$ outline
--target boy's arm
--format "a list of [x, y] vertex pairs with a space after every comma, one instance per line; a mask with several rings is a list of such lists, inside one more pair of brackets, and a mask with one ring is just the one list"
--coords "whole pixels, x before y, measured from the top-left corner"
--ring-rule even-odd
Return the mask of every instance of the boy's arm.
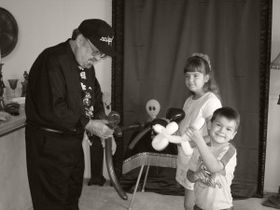
[[190, 129], [185, 133], [195, 142], [195, 143], [198, 149], [202, 159], [205, 165], [209, 171], [213, 173], [218, 172], [224, 169], [224, 166], [221, 161], [218, 160], [212, 153], [207, 145], [205, 141], [198, 130]]

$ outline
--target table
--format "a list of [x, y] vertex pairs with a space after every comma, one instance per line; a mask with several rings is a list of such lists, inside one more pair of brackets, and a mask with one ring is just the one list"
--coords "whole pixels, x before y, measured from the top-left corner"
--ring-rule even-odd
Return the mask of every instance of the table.
[[0, 193], [0, 210], [13, 210], [17, 209], [28, 210], [32, 208], [32, 205], [29, 187], [28, 183], [26, 167], [25, 144], [24, 135], [25, 137], [25, 116], [23, 111], [21, 111], [19, 116], [14, 116], [8, 121], [0, 124], [0, 184], [1, 188]]

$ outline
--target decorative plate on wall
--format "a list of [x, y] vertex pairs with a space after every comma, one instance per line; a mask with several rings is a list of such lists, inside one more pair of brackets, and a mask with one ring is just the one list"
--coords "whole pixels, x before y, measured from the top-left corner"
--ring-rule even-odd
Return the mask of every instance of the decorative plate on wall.
[[17, 23], [15, 19], [11, 13], [5, 9], [0, 7], [0, 45], [2, 58], [8, 55], [15, 47], [18, 39], [18, 27]]

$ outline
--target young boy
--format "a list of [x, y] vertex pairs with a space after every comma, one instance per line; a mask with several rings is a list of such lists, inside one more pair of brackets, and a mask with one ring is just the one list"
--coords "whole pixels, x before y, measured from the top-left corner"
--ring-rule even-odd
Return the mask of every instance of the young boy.
[[195, 197], [195, 203], [194, 210], [228, 210], [233, 209], [232, 196], [230, 187], [234, 176], [234, 172], [236, 165], [236, 148], [229, 142], [233, 139], [237, 132], [240, 121], [240, 116], [237, 111], [229, 107], [222, 107], [215, 111], [208, 126], [210, 141], [210, 146], [206, 145], [205, 141], [201, 135], [197, 130], [188, 129], [187, 134], [197, 146], [190, 161], [190, 167], [187, 173], [187, 177], [190, 181], [195, 183], [194, 189]]

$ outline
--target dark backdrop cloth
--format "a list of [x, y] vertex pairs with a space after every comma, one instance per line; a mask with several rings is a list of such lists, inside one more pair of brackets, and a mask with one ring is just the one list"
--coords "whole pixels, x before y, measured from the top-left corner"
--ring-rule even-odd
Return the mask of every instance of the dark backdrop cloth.
[[[122, 5], [113, 1], [117, 18], [115, 26], [124, 30], [118, 35], [123, 36], [123, 40], [117, 37], [117, 47], [123, 55], [123, 70], [117, 68], [118, 56], [115, 61], [116, 72], [113, 72], [113, 105], [121, 110], [123, 118], [122, 124], [126, 125], [146, 121], [145, 104], [149, 99], [153, 98], [159, 101], [161, 105], [160, 117], [164, 116], [168, 107], [182, 107], [184, 101], [188, 95], [184, 83], [183, 69], [186, 58], [196, 51], [209, 54], [215, 74], [216, 80], [220, 88], [223, 105], [231, 106], [237, 108], [241, 115], [241, 124], [236, 137], [233, 141], [237, 148], [238, 154], [238, 163], [233, 184], [233, 194], [237, 197], [248, 197], [258, 194], [262, 194], [263, 182], [267, 109], [269, 66], [270, 57], [268, 53], [270, 49], [270, 42], [266, 40], [270, 37], [270, 31], [271, 1], [257, 0], [148, 0], [124, 0]], [[129, 138], [124, 138], [124, 150], [128, 144]], [[124, 16], [118, 14], [118, 9], [123, 9]], [[117, 21], [123, 21], [124, 25], [122, 29]], [[115, 100], [121, 95], [122, 102]], [[117, 78], [121, 78], [120, 82], [114, 81]], [[120, 46], [123, 41], [124, 47]]]

